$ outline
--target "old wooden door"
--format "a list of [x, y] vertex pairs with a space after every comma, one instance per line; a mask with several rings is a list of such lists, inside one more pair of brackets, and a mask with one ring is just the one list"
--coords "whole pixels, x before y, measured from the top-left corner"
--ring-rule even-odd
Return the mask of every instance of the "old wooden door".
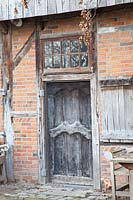
[[91, 180], [93, 176], [92, 163], [93, 163], [92, 158], [92, 143], [91, 120], [90, 83], [88, 82], [76, 82], [74, 83], [49, 83], [47, 87], [48, 103], [48, 124], [49, 146], [49, 150], [48, 154], [50, 173], [51, 180], [60, 180], [64, 181], [71, 182], [71, 180], [75, 180], [77, 182], [84, 182], [84, 180]]

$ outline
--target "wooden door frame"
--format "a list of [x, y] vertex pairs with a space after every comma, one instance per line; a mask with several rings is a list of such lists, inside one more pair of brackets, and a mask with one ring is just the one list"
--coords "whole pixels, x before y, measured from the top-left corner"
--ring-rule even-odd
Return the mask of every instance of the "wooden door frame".
[[39, 156], [41, 153], [41, 157], [39, 159], [39, 177], [40, 183], [48, 183], [50, 180], [49, 167], [48, 160], [48, 156], [47, 152], [49, 147], [48, 139], [49, 140], [48, 136], [47, 125], [47, 116], [48, 118], [46, 102], [48, 101], [47, 92], [47, 84], [50, 82], [66, 82], [68, 81], [73, 82], [86, 81], [90, 81], [91, 101], [92, 124], [92, 143], [93, 163], [93, 177], [94, 189], [100, 190], [101, 189], [101, 185], [100, 180], [101, 180], [100, 171], [100, 153], [99, 124], [99, 105], [98, 107], [99, 98], [98, 94], [99, 94], [98, 90], [98, 86], [96, 76], [97, 75], [93, 74], [90, 79], [86, 80], [82, 79], [72, 80], [64, 80], [45, 81], [43, 82], [44, 86], [44, 90], [40, 91], [41, 95], [40, 94], [41, 102], [41, 119], [40, 123], [41, 123], [40, 127], [39, 142]]

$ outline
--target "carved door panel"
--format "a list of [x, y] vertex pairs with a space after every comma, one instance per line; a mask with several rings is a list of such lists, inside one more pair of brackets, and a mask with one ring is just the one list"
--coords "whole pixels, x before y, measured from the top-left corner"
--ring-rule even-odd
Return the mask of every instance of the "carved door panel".
[[55, 177], [71, 177], [76, 178], [85, 177], [91, 179], [93, 178], [92, 165], [93, 162], [92, 157], [92, 151], [91, 118], [90, 86], [89, 82], [78, 82], [76, 83], [49, 83], [48, 86], [48, 122], [49, 144], [50, 145], [49, 152], [49, 158], [50, 174], [52, 179]]

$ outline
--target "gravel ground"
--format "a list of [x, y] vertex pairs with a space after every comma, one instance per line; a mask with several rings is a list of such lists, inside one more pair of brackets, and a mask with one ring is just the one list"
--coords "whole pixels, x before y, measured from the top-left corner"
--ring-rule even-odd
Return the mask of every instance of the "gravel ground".
[[15, 184], [0, 185], [0, 200], [111, 200], [111, 194], [105, 194], [98, 192], [85, 188], [80, 189], [82, 188], [63, 187], [57, 187], [49, 185], [50, 186], [38, 185], [34, 185], [23, 183], [13, 183]]

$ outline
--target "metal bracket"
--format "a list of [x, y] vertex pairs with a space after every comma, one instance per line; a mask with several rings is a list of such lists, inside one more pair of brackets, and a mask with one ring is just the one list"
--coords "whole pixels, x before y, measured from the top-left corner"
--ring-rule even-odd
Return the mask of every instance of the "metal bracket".
[[6, 95], [6, 93], [4, 89], [0, 89], [0, 96], [2, 96]]
[[45, 96], [44, 91], [45, 90], [40, 90], [39, 96], [42, 97], [44, 97]]

